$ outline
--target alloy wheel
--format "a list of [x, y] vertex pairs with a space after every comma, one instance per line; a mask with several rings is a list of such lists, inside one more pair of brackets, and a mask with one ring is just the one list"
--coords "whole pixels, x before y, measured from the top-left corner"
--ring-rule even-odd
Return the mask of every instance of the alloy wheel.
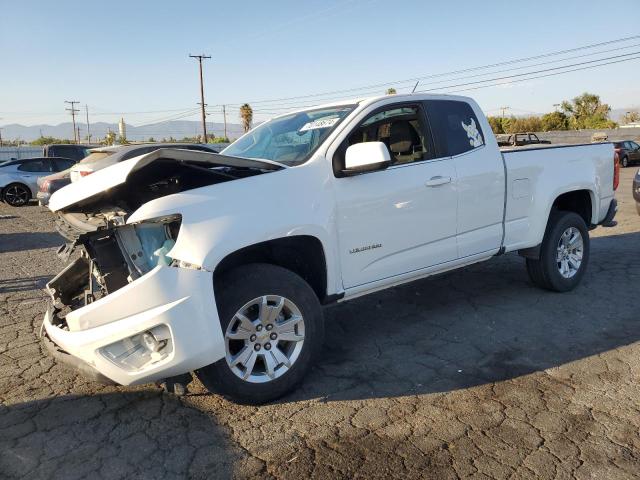
[[557, 247], [556, 260], [557, 266], [560, 273], [564, 278], [572, 278], [579, 270], [581, 265], [584, 252], [584, 243], [581, 232], [575, 227], [569, 227], [564, 232], [559, 239]]
[[4, 198], [7, 203], [12, 206], [21, 206], [27, 203], [30, 196], [30, 192], [24, 187], [20, 185], [10, 185], [6, 190], [4, 194]]
[[300, 354], [304, 343], [305, 333], [304, 319], [298, 307], [289, 299], [276, 295], [266, 295], [252, 299], [236, 312], [225, 332], [226, 362], [233, 373], [242, 380], [252, 383], [265, 383], [280, 377], [293, 367]]

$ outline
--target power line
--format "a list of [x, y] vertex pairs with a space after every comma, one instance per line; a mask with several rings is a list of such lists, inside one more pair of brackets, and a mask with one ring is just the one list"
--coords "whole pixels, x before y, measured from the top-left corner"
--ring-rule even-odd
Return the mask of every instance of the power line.
[[[423, 93], [449, 89], [472, 85], [476, 85], [500, 80], [504, 80], [528, 76], [551, 71], [567, 69], [573, 67], [592, 64], [639, 54], [640, 52], [636, 51], [627, 54], [605, 57], [598, 59], [555, 67], [543, 69], [517, 74], [490, 78], [476, 81], [437, 87], [427, 89], [417, 90], [416, 93]], [[254, 112], [259, 113], [279, 115], [279, 112], [284, 112], [304, 108], [312, 107], [316, 105], [307, 103], [302, 105], [273, 106], [267, 107], [263, 110], [254, 108]], [[602, 65], [593, 65], [592, 65], [593, 69]], [[336, 97], [336, 100], [344, 100], [340, 97]], [[570, 70], [565, 73], [568, 73], [578, 70]], [[586, 70], [586, 67], [579, 70]], [[324, 99], [325, 102], [331, 99]], [[464, 79], [465, 77], [459, 78]]]
[[201, 107], [202, 121], [203, 135], [204, 141], [206, 144], [207, 140], [206, 119], [204, 93], [203, 84], [203, 80], [202, 59], [209, 59], [212, 57], [203, 54], [199, 55], [192, 55], [190, 53], [188, 57], [198, 59], [199, 65], [200, 86], [201, 104], [200, 102]]
[[464, 86], [485, 83], [491, 81], [501, 80], [520, 77], [540, 73], [558, 70], [578, 66], [596, 63], [602, 61], [615, 59], [640, 54], [640, 51], [636, 51], [631, 53], [608, 57], [600, 59], [582, 62], [556, 67], [518, 74], [476, 81], [442, 87], [431, 88], [431, 89], [420, 90], [416, 93], [421, 93], [444, 89], [447, 88], [456, 88], [460, 86]]
[[549, 74], [540, 75], [527, 78], [517, 79], [512, 81], [492, 84], [453, 91], [447, 93], [455, 93], [475, 90], [514, 83], [518, 83], [526, 81], [531, 80], [550, 77], [578, 71], [582, 71], [600, 67], [609, 65], [622, 63], [640, 59], [640, 55], [636, 57], [630, 58], [608, 62], [597, 65], [593, 65], [585, 67], [577, 68], [570, 70], [562, 72], [556, 72]]
[[85, 104], [86, 121], [87, 129], [87, 142], [90, 143], [91, 143], [90, 125], [89, 120], [88, 106]]
[[[527, 57], [514, 59], [501, 62], [446, 72], [421, 76], [400, 80], [375, 84], [354, 88], [337, 90], [320, 93], [303, 95], [246, 102], [254, 105], [258, 104], [290, 100], [312, 98], [336, 94], [355, 92], [361, 91], [366, 89], [381, 88], [386, 86], [418, 81], [431, 78], [436, 78], [487, 69], [551, 57], [599, 47], [628, 41], [640, 38], [640, 34], [608, 41], [591, 44], [564, 50], [550, 52], [538, 55]], [[243, 101], [238, 103], [227, 103], [227, 105], [240, 105]]]
[[79, 139], [77, 137], [76, 125], [75, 118], [75, 114], [79, 112], [79, 110], [75, 108], [75, 104], [80, 102], [78, 101], [69, 101], [65, 100], [64, 103], [72, 105], [71, 106], [71, 108], [67, 108], [64, 110], [70, 111], [70, 112], [72, 116], [73, 128], [73, 132], [75, 143], [77, 144], [79, 143]]

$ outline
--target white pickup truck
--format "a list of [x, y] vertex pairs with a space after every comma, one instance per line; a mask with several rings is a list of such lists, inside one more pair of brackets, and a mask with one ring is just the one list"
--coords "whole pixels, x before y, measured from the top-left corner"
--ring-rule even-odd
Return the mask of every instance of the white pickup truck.
[[58, 254], [75, 259], [47, 285], [53, 302], [44, 319], [44, 339], [52, 353], [95, 377], [125, 385], [164, 381], [180, 386], [193, 371], [209, 390], [223, 393], [238, 402], [261, 403], [277, 398], [296, 386], [321, 351], [324, 330], [322, 306], [513, 252], [523, 255], [532, 283], [558, 292], [574, 289], [583, 276], [589, 259], [589, 229], [613, 223], [616, 208], [617, 167], [612, 144], [517, 149], [501, 152], [481, 110], [472, 99], [457, 96], [393, 95], [321, 106], [280, 116], [256, 127], [219, 154], [167, 149], [139, 156], [97, 172], [54, 193], [49, 206], [59, 217], [60, 230], [70, 241]]

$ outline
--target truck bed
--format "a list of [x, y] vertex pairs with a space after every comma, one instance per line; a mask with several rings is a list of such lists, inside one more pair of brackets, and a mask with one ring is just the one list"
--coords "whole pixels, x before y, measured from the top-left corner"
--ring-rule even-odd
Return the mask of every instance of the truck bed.
[[612, 143], [599, 143], [597, 144], [532, 146], [501, 149], [506, 171], [505, 249], [509, 251], [538, 245], [542, 240], [551, 207], [551, 202], [567, 191], [567, 180], [571, 179], [569, 191], [581, 190], [589, 192], [591, 207], [590, 223], [596, 224], [605, 217], [610, 203], [613, 198], [613, 167], [614, 149]]

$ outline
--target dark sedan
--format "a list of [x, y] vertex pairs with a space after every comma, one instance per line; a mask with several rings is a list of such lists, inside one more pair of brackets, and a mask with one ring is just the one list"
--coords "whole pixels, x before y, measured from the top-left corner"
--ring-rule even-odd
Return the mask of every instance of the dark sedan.
[[634, 141], [622, 141], [618, 142], [614, 142], [614, 146], [615, 150], [618, 154], [620, 159], [620, 165], [625, 168], [633, 163], [640, 162], [640, 145]]

